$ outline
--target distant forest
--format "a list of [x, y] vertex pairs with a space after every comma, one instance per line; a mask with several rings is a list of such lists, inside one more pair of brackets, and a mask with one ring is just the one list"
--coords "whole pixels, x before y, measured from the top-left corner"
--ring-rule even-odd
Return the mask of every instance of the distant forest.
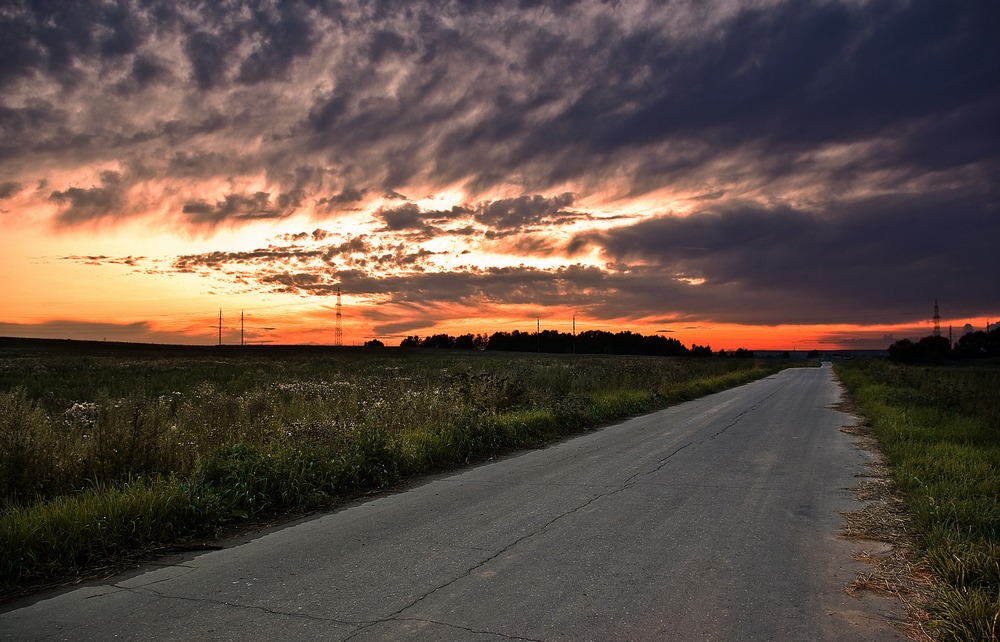
[[[418, 336], [409, 336], [401, 341], [400, 348], [414, 347], [527, 352], [668, 356], [714, 356], [711, 346], [693, 345], [690, 349], [676, 339], [657, 335], [648, 336], [628, 331], [614, 333], [597, 330], [590, 330], [575, 335], [551, 330], [534, 333], [515, 330], [511, 332], [496, 332], [490, 335], [482, 334], [465, 334], [457, 337], [444, 334], [431, 335], [422, 339]], [[753, 357], [753, 351], [741, 348], [732, 352], [719, 351], [720, 356]], [[382, 346], [381, 341], [368, 341], [367, 346]]]
[[888, 348], [890, 360], [901, 363], [910, 363], [939, 364], [950, 361], [990, 358], [1000, 358], [1000, 326], [988, 332], [976, 331], [963, 335], [953, 346], [947, 337], [939, 336], [927, 336], [916, 342], [906, 339], [898, 340]]

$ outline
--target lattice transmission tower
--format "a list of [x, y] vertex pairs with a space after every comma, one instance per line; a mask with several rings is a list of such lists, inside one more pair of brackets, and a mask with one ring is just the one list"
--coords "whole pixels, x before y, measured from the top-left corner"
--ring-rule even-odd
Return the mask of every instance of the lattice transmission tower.
[[340, 347], [343, 343], [342, 312], [341, 291], [338, 285], [336, 305], [336, 312], [335, 335], [334, 344]]
[[935, 299], [934, 307], [933, 326], [933, 336], [938, 337], [941, 335], [940, 324], [941, 317], [939, 311], [938, 301], [939, 300]]

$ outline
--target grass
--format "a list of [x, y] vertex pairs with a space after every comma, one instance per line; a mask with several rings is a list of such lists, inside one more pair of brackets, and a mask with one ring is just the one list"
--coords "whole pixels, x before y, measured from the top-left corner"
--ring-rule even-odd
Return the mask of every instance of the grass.
[[895, 480], [907, 497], [924, 567], [935, 580], [935, 600], [930, 609], [932, 631], [943, 641], [979, 642], [998, 639], [1000, 614], [1000, 367], [947, 367], [927, 368], [897, 365], [877, 360], [861, 360], [837, 365], [837, 373], [871, 425], [894, 472]]
[[0, 590], [7, 595], [39, 583], [73, 575], [155, 547], [194, 537], [210, 537], [225, 525], [265, 515], [322, 506], [353, 490], [383, 487], [410, 476], [482, 460], [518, 448], [538, 446], [563, 435], [766, 376], [787, 364], [730, 358], [690, 359], [636, 357], [343, 350], [320, 355], [255, 352], [242, 356], [78, 355], [8, 351], [0, 356]]

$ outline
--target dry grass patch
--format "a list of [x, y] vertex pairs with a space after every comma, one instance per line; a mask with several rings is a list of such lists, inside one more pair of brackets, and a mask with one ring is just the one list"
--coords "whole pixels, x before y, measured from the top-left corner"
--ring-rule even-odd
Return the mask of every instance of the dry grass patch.
[[858, 486], [853, 489], [858, 500], [865, 504], [861, 509], [844, 513], [845, 523], [842, 529], [842, 537], [849, 540], [873, 545], [854, 553], [853, 558], [870, 566], [870, 570], [857, 576], [845, 589], [849, 595], [868, 592], [897, 598], [905, 607], [907, 617], [897, 625], [910, 639], [925, 642], [934, 640], [924, 628], [930, 617], [925, 607], [931, 602], [933, 589], [931, 578], [918, 562], [915, 550], [915, 539], [905, 498], [893, 480], [890, 468], [886, 465], [870, 427], [859, 423], [841, 429], [853, 437], [859, 446], [875, 456], [865, 472], [856, 476], [860, 479]]

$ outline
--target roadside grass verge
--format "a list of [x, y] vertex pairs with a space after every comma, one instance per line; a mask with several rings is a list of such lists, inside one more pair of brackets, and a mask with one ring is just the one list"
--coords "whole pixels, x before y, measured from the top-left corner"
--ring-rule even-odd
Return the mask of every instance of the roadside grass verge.
[[929, 608], [931, 629], [942, 642], [981, 642], [1000, 638], [1000, 454], [1000, 368], [950, 366], [933, 368], [898, 365], [879, 360], [859, 360], [836, 365], [837, 373], [878, 438], [897, 483], [906, 496], [912, 513], [922, 564], [935, 583], [934, 604]]
[[346, 356], [342, 359], [133, 359], [0, 356], [0, 597], [143, 555], [159, 547], [216, 536], [222, 528], [261, 517], [325, 506], [349, 493], [388, 486], [408, 477], [485, 460], [519, 448], [540, 446], [562, 436], [744, 383], [776, 372], [789, 364], [729, 358], [687, 359], [637, 357], [436, 354], [415, 356]]

